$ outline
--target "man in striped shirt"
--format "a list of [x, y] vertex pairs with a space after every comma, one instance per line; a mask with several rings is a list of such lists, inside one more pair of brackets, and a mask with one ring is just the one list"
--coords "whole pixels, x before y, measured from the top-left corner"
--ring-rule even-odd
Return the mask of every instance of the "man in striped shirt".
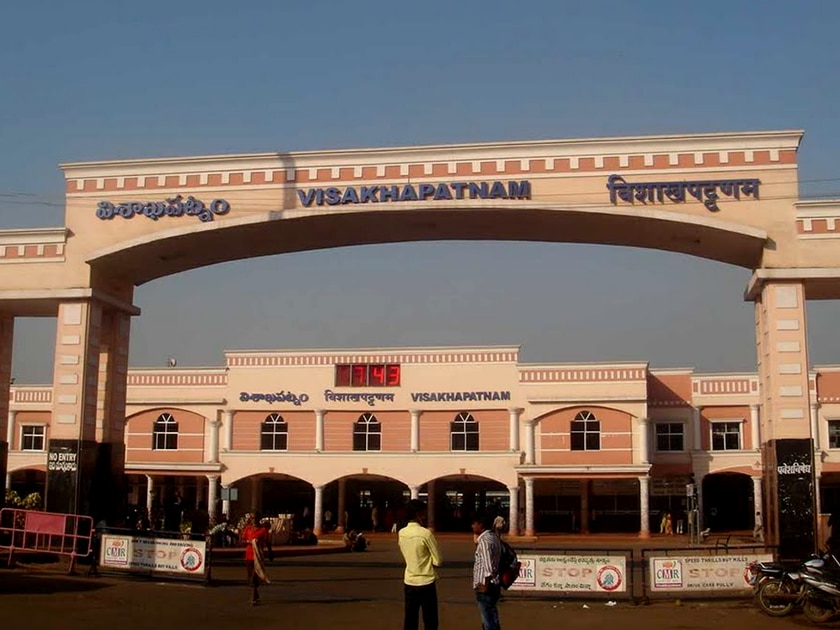
[[485, 515], [476, 515], [473, 520], [472, 531], [477, 537], [477, 541], [473, 571], [473, 588], [480, 613], [484, 630], [501, 630], [497, 605], [501, 591], [498, 574], [502, 548], [500, 539], [493, 529], [493, 518]]

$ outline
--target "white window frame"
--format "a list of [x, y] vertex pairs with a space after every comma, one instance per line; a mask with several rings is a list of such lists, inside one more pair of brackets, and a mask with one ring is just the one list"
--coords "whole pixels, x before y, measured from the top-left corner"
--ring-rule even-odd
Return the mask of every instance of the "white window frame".
[[[287, 452], [289, 435], [288, 426], [287, 422], [280, 413], [272, 412], [266, 416], [264, 420], [260, 425], [260, 451], [265, 452]], [[278, 436], [284, 436], [286, 445], [285, 448], [262, 448], [262, 444], [263, 436], [272, 436], [272, 443], [275, 444]], [[274, 429], [270, 434], [265, 431], [266, 426], [270, 426]], [[276, 430], [280, 427], [284, 429], [280, 431]], [[270, 423], [269, 419], [274, 419]]]
[[[746, 420], [745, 418], [717, 418], [709, 421], [709, 452], [716, 453], [739, 452], [744, 450], [744, 428]], [[736, 422], [739, 426], [738, 432], [739, 448], [737, 449], [724, 449], [718, 450], [714, 448], [714, 425], [721, 424], [734, 424]]]
[[826, 445], [829, 450], [840, 450], [840, 446], [831, 446], [831, 423], [838, 423], [840, 426], [840, 418], [833, 417], [835, 418], [825, 418], [826, 426]]
[[[28, 423], [22, 423], [19, 427], [19, 433], [18, 450], [24, 452], [45, 452], [47, 443], [47, 427], [46, 423], [32, 422]], [[24, 430], [30, 428], [40, 428], [42, 431], [42, 449], [24, 449]]]
[[[658, 420], [654, 422], [653, 433], [653, 437], [655, 452], [660, 453], [686, 453], [687, 433], [687, 423], [683, 420]], [[659, 449], [657, 427], [660, 425], [675, 425], [677, 424], [682, 426], [682, 449], [676, 450], [677, 449], [661, 450]]]

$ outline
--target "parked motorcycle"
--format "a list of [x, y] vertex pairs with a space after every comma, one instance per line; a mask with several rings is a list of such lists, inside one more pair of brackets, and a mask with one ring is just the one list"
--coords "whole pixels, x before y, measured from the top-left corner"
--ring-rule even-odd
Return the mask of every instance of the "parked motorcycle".
[[810, 621], [818, 624], [827, 622], [840, 612], [840, 563], [834, 554], [829, 553], [821, 557], [805, 563], [802, 568], [801, 575], [806, 587], [805, 595], [803, 603], [803, 612]]
[[799, 570], [791, 570], [791, 568], [776, 562], [752, 562], [748, 567], [748, 581], [753, 587], [755, 600], [760, 609], [769, 616], [780, 617], [791, 614], [796, 606], [804, 604], [807, 587]]

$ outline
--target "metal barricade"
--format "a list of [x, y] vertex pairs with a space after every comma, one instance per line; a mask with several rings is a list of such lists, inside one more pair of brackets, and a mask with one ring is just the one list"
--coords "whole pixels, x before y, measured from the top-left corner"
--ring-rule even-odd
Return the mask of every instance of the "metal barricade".
[[93, 522], [90, 516], [44, 512], [11, 508], [3, 508], [0, 512], [0, 549], [8, 549], [8, 567], [13, 565], [15, 551], [37, 552], [70, 557], [69, 573], [74, 571], [76, 558], [91, 555], [94, 531]]

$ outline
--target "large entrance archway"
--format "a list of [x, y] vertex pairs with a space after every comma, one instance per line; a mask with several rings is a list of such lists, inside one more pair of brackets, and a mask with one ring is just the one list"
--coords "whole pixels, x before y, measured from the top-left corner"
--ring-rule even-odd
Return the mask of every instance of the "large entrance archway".
[[[796, 476], [814, 475], [804, 300], [840, 297], [840, 257], [836, 244], [840, 203], [797, 203], [796, 154], [802, 134], [798, 131], [498, 143], [494, 144], [105, 162], [63, 165], [67, 186], [66, 225], [58, 229], [5, 233], [2, 260], [27, 261], [30, 274], [0, 267], [0, 382], [8, 383], [14, 316], [57, 316], [57, 341], [49, 457], [56, 463], [47, 474], [47, 502], [55, 511], [108, 511], [108, 504], [78, 491], [85, 476], [120, 480], [124, 462], [125, 380], [130, 317], [140, 312], [132, 303], [134, 287], [156, 278], [214, 263], [272, 254], [371, 243], [466, 239], [594, 243], [643, 247], [677, 252], [742, 266], [755, 271], [745, 296], [755, 302], [761, 391], [760, 439], [764, 449], [766, 488], [779, 489], [767, 501], [769, 539], [795, 540], [786, 534], [813, 530], [813, 510], [786, 511], [786, 495], [795, 484], [775, 483], [779, 469], [793, 483]], [[0, 423], [7, 423], [8, 388], [1, 388]], [[109, 496], [108, 488], [98, 488], [96, 496]]]

